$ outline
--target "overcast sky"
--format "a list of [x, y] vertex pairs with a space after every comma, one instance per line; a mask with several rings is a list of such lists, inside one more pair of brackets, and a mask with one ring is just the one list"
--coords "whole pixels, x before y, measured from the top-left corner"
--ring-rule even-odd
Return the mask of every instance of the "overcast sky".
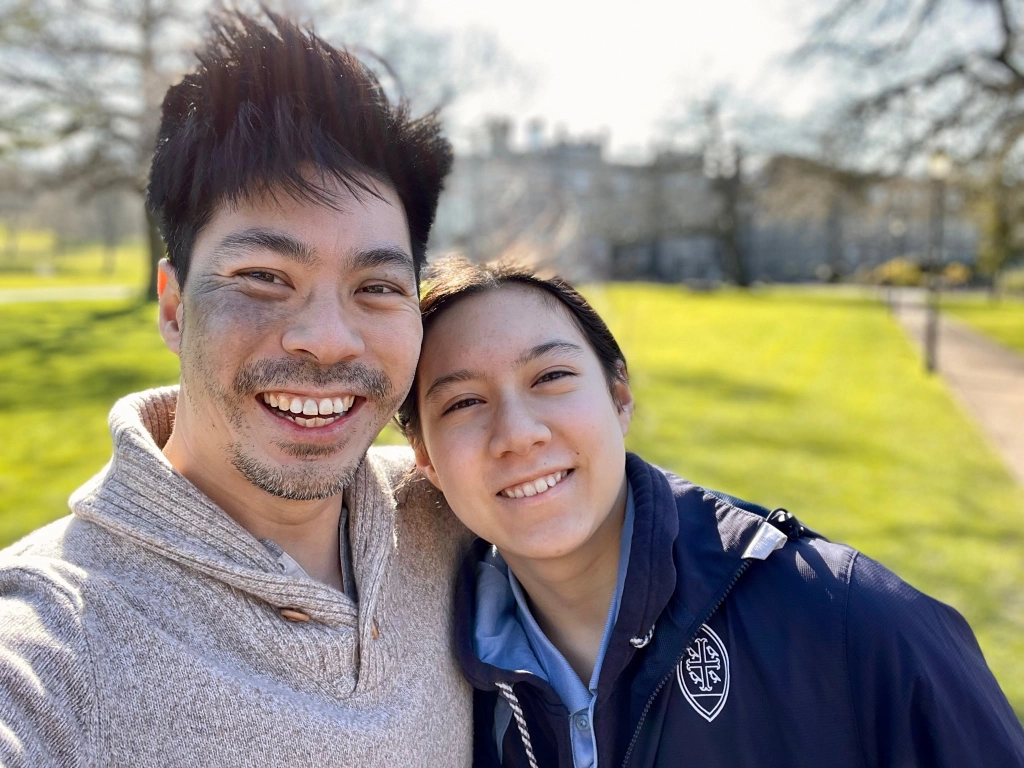
[[718, 0], [714, 2], [634, 0], [628, 3], [597, 3], [580, 0], [418, 0], [418, 18], [424, 25], [456, 30], [472, 27], [491, 31], [529, 76], [527, 86], [492, 87], [460, 99], [451, 114], [462, 131], [492, 114], [510, 114], [521, 124], [531, 117], [543, 117], [552, 132], [561, 126], [572, 135], [607, 133], [612, 153], [631, 156], [642, 152], [665, 133], [665, 123], [689, 100], [698, 99], [728, 82], [736, 99], [790, 117], [805, 116], [821, 90], [820, 79], [787, 68], [779, 59], [799, 42], [808, 19], [807, 4], [789, 0]]

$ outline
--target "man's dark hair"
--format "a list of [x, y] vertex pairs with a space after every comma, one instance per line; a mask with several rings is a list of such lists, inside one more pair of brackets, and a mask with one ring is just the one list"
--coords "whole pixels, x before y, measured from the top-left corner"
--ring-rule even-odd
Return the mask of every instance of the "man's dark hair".
[[268, 12], [270, 27], [237, 12], [215, 16], [196, 71], [168, 90], [163, 103], [161, 124], [150, 176], [147, 203], [159, 223], [180, 286], [184, 285], [195, 240], [219, 204], [281, 194], [333, 208], [338, 206], [329, 182], [336, 181], [356, 197], [378, 195], [366, 181], [372, 179], [392, 187], [402, 202], [408, 222], [415, 269], [418, 277], [443, 182], [452, 164], [452, 150], [434, 113], [412, 120], [406, 103], [391, 105], [374, 74], [351, 53], [334, 48], [312, 33]]
[[[536, 290], [563, 308], [593, 351], [601, 366], [610, 390], [616, 382], [626, 382], [626, 360], [616, 340], [604, 321], [584, 297], [569, 283], [558, 275], [541, 272], [528, 265], [512, 261], [498, 261], [486, 264], [473, 263], [462, 257], [452, 256], [433, 263], [427, 276], [430, 286], [420, 301], [424, 343], [431, 328], [442, 314], [467, 297], [511, 286], [519, 286]], [[418, 374], [412, 388], [396, 417], [399, 428], [408, 439], [418, 440], [421, 436], [417, 396], [419, 382]]]

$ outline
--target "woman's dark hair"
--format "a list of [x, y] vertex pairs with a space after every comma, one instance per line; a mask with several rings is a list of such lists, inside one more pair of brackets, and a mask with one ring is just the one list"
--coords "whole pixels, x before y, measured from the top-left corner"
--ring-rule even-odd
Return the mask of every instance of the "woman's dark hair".
[[367, 179], [379, 181], [394, 189], [403, 205], [409, 228], [415, 270], [418, 277], [444, 178], [452, 167], [452, 150], [434, 113], [412, 120], [406, 104], [391, 105], [374, 74], [351, 53], [332, 47], [313, 34], [268, 11], [269, 27], [238, 12], [213, 17], [208, 38], [198, 55], [199, 67], [166, 93], [146, 201], [158, 222], [180, 286], [184, 285], [195, 240], [219, 204], [278, 194], [336, 209], [338, 202], [330, 182], [336, 182], [356, 197], [379, 196]]
[[[569, 282], [554, 274], [547, 274], [522, 263], [501, 261], [485, 264], [474, 263], [462, 257], [447, 257], [432, 265], [427, 276], [429, 287], [421, 300], [421, 307], [424, 342], [432, 326], [443, 313], [465, 298], [510, 286], [522, 286], [536, 290], [564, 308], [597, 357], [610, 388], [617, 382], [626, 382], [626, 361], [620, 347], [606, 324], [585, 298]], [[419, 379], [417, 375], [412, 388], [396, 417], [400, 429], [408, 439], [418, 439], [421, 435], [417, 396]]]

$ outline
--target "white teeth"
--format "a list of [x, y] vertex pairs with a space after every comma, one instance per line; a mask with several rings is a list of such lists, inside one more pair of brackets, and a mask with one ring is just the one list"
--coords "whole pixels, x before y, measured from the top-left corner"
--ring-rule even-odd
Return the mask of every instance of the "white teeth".
[[535, 481], [527, 482], [513, 488], [504, 489], [501, 494], [509, 498], [516, 498], [531, 497], [540, 494], [553, 487], [563, 479], [568, 473], [565, 471], [560, 471], [550, 475], [539, 478]]
[[318, 399], [311, 398], [295, 397], [285, 394], [264, 392], [262, 396], [263, 401], [273, 407], [292, 414], [301, 414], [307, 417], [327, 417], [346, 413], [354, 405], [355, 395], [340, 397], [326, 397]]
[[317, 417], [311, 420], [313, 425], [315, 427], [323, 426], [328, 422], [323, 418]]
[[293, 419], [299, 425], [305, 427], [312, 426], [312, 420], [308, 420], [298, 416]]

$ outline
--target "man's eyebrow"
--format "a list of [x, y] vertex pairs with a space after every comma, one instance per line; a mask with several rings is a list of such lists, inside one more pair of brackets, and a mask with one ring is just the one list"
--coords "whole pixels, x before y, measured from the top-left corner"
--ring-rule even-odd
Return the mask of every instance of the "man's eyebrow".
[[443, 388], [451, 384], [472, 380], [480, 377], [482, 375], [467, 369], [463, 369], [434, 379], [424, 396], [425, 401], [429, 401], [437, 396], [438, 392]]
[[538, 345], [526, 351], [515, 360], [514, 365], [517, 368], [525, 365], [537, 358], [553, 351], [558, 351], [570, 354], [574, 356], [583, 352], [583, 348], [577, 344], [563, 340], [553, 340]]
[[228, 234], [219, 242], [214, 251], [216, 256], [231, 256], [238, 252], [256, 249], [271, 251], [291, 260], [307, 266], [316, 263], [319, 259], [314, 250], [307, 244], [289, 235], [262, 228], [250, 228], [245, 230]]
[[352, 263], [352, 270], [364, 270], [384, 266], [394, 266], [407, 269], [414, 273], [413, 257], [408, 253], [400, 248], [394, 247], [381, 247], [360, 251], [354, 256]]

